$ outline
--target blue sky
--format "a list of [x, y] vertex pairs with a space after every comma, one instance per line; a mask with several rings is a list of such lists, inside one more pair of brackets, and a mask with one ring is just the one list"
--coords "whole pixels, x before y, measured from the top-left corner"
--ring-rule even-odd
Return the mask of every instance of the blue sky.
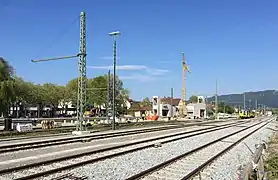
[[[79, 49], [79, 20], [72, 23], [79, 15], [81, 11], [85, 11], [87, 16], [87, 76], [92, 77], [106, 73], [112, 63], [112, 38], [107, 34], [112, 31], [118, 30], [123, 33], [118, 39], [118, 74], [123, 80], [125, 85], [131, 92], [131, 97], [138, 100], [156, 95], [163, 96], [168, 96], [172, 86], [176, 97], [181, 97], [181, 52], [185, 53], [186, 60], [192, 73], [187, 75], [187, 97], [193, 94], [210, 95], [215, 92], [215, 82], [217, 77], [221, 94], [270, 89], [278, 89], [277, 77], [278, 73], [278, 0], [209, 0], [143, 0], [139, 1], [127, 0], [113, 1], [109, 0], [0, 0], [0, 41], [0, 54], [14, 66], [18, 75], [29, 81], [37, 83], [50, 82], [63, 85], [78, 75], [77, 66], [77, 59], [39, 63], [31, 63], [30, 59], [34, 59], [77, 54]], [[66, 31], [64, 36], [59, 35]]]

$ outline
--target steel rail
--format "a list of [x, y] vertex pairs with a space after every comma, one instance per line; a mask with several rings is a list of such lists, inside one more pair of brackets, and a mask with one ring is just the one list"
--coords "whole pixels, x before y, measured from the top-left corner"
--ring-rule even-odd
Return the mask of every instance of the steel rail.
[[[173, 125], [175, 126], [152, 128], [148, 129], [134, 130], [136, 131], [131, 130], [124, 132], [113, 132], [105, 134], [94, 135], [94, 134], [76, 137], [59, 138], [51, 140], [44, 140], [29, 142], [24, 142], [15, 144], [1, 145], [0, 146], [0, 154], [3, 153], [15, 151], [30, 149], [35, 148], [46, 147], [52, 145], [60, 145], [70, 143], [83, 142], [85, 138], [87, 142], [92, 140], [108, 138], [126, 135], [130, 135], [140, 133], [144, 133], [157, 131], [170, 129], [175, 128], [183, 128], [187, 126], [188, 125]], [[234, 124], [237, 124], [241, 122], [245, 123], [245, 121], [240, 121], [240, 122], [235, 122], [224, 125]], [[199, 122], [197, 125], [200, 124]], [[215, 126], [218, 127], [220, 126]]]
[[[44, 165], [71, 159], [80, 157], [93, 154], [99, 153], [107, 151], [139, 144], [153, 141], [167, 138], [180, 135], [185, 135], [187, 136], [185, 136], [163, 141], [160, 143], [166, 143], [176, 141], [182, 139], [191, 137], [211, 132], [231, 127], [234, 125], [223, 125], [219, 127], [215, 127], [203, 128], [198, 130], [194, 130], [186, 132], [169, 135], [139, 141], [115, 146], [98, 150], [95, 150], [65, 157], [58, 158], [39, 162], [11, 168], [5, 169], [0, 170], [0, 174], [8, 173], [12, 172], [26, 169], [42, 165]], [[86, 164], [97, 162], [105, 159], [114, 157], [133, 152], [143, 149], [145, 149], [153, 146], [153, 144], [149, 144], [143, 146], [120, 152], [104, 156], [97, 158], [91, 159], [77, 163], [46, 171], [30, 175], [25, 177], [19, 178], [17, 179], [31, 179], [39, 177], [57, 172], [68, 169], [80, 166]], [[203, 131], [208, 130], [204, 132], [197, 132], [199, 131]], [[242, 122], [238, 124], [242, 124], [246, 122]], [[195, 134], [189, 134], [190, 133], [194, 133]]]
[[200, 172], [207, 166], [213, 162], [215, 160], [227, 152], [235, 146], [241, 142], [245, 139], [259, 130], [264, 127], [269, 123], [272, 121], [270, 121], [268, 122], [256, 129], [244, 136], [226, 148], [214, 156], [212, 157], [204, 163], [198, 167], [182, 178], [182, 180], [185, 180], [190, 179], [197, 175]]
[[[186, 132], [169, 135], [139, 141], [115, 146], [98, 150], [95, 150], [78, 154], [58, 158], [50, 160], [47, 160], [30, 164], [28, 164], [11, 168], [4, 169], [0, 170], [0, 175], [5, 173], [9, 173], [15, 171], [17, 171], [34, 167], [53, 163], [71, 159], [102, 152], [130, 146], [138, 144], [143, 143], [149, 142], [162, 139], [180, 135], [192, 133], [196, 132], [198, 133], [192, 134], [182, 137], [180, 137], [170, 140], [163, 141], [162, 143], [165, 143], [175, 141], [186, 138], [196, 136], [202, 134], [211, 132], [231, 127], [234, 125], [224, 125], [221, 127], [215, 127], [203, 128], [198, 130], [194, 130]], [[38, 177], [45, 174], [54, 173], [54, 172], [70, 168], [79, 166], [81, 165], [99, 161], [105, 159], [112, 157], [114, 157], [131, 152], [132, 152], [150, 147], [154, 146], [151, 144], [152, 145], [148, 145], [137, 148], [132, 149], [124, 152], [116, 153], [112, 155], [105, 156], [95, 159], [81, 162], [81, 163], [73, 165], [70, 165], [66, 167], [62, 167], [61, 169], [56, 169], [38, 174], [33, 177]], [[197, 131], [205, 131], [203, 130], [208, 130], [205, 132], [199, 132]], [[246, 122], [241, 122], [238, 124], [242, 124]], [[30, 176], [28, 176], [28, 178], [33, 178]]]
[[[266, 121], [262, 121], [260, 122], [255, 124], [248, 127], [242, 129], [233, 133], [229, 134], [218, 139], [201, 146], [190, 151], [188, 151], [180, 155], [170, 159], [166, 161], [141, 172], [130, 177], [125, 180], [136, 180], [148, 175], [165, 167], [180, 159], [185, 158], [185, 157], [203, 149], [211, 145], [221, 141], [234, 135], [249, 129], [262, 123], [265, 123], [265, 124], [261, 126], [254, 131], [252, 131], [252, 133], [258, 130], [267, 125], [270, 121], [266, 123], [265, 122]], [[191, 175], [190, 176], [186, 176], [186, 178], [182, 180], [189, 179], [187, 178], [192, 177]], [[194, 175], [197, 170], [195, 170], [194, 169], [194, 173], [192, 172]]]
[[147, 129], [141, 129], [132, 131], [122, 132], [112, 132], [114, 133], [95, 135], [93, 134], [85, 136], [61, 138], [57, 139], [47, 140], [43, 140], [31, 142], [24, 142], [20, 144], [18, 143], [16, 144], [0, 145], [0, 153], [13, 152], [23, 150], [38, 148], [64, 144], [80, 142], [96, 140], [97, 139], [102, 139], [115, 137], [127, 135], [141, 134], [143, 133], [154, 132], [163, 130], [184, 128], [185, 127], [177, 126], [168, 126], [170, 127], [165, 126], [167, 127], [162, 127]]

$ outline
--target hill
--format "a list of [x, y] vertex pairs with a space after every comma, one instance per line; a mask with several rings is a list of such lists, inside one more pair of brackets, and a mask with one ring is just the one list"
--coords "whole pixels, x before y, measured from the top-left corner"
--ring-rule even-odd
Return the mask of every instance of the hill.
[[[273, 108], [278, 108], [278, 91], [274, 90], [264, 90], [266, 91], [249, 92], [245, 92], [245, 104], [246, 108], [252, 108], [252, 109], [256, 107], [256, 101], [259, 108], [262, 104]], [[219, 102], [223, 102], [229, 105], [236, 106], [238, 107], [239, 106], [243, 107], [244, 97], [244, 95], [242, 94], [230, 94], [226, 95], [220, 95], [218, 96], [218, 100]], [[215, 97], [209, 97], [207, 100], [208, 103], [213, 102], [215, 101]]]

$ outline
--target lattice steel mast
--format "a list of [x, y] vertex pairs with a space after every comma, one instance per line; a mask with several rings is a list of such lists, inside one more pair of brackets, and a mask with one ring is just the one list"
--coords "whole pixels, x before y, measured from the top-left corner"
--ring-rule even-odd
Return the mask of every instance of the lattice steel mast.
[[77, 112], [77, 119], [79, 123], [79, 130], [83, 130], [83, 128], [82, 123], [84, 119], [84, 113], [86, 102], [86, 53], [86, 17], [85, 12], [81, 12], [80, 17], [80, 52], [76, 55], [71, 56], [67, 56], [51, 58], [36, 60], [31, 60], [31, 62], [39, 62], [57, 60], [67, 59], [72, 58], [79, 57], [78, 69], [79, 69], [78, 85], [78, 89]]
[[83, 130], [82, 122], [84, 121], [84, 113], [86, 102], [86, 17], [85, 12], [81, 12], [80, 17], [80, 48], [78, 68], [79, 68], [78, 87], [78, 91], [77, 110], [77, 119], [79, 122], [80, 127], [79, 125], [80, 130]]
[[183, 116], [187, 115], [186, 100], [186, 72], [189, 72], [190, 73], [189, 69], [186, 63], [185, 62], [184, 54], [182, 51], [182, 106], [181, 110], [180, 115]]

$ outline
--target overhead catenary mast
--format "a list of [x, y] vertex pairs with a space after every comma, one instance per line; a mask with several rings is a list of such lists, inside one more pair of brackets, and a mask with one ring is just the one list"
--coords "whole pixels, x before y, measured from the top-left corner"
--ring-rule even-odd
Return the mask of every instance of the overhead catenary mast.
[[77, 121], [79, 122], [79, 126], [76, 128], [79, 130], [84, 130], [82, 123], [84, 119], [84, 115], [86, 100], [86, 51], [86, 17], [85, 12], [81, 12], [80, 15], [80, 44], [79, 53], [76, 55], [71, 56], [67, 56], [51, 58], [36, 60], [31, 60], [31, 62], [40, 62], [56, 60], [60, 60], [72, 58], [79, 57], [78, 70], [79, 70], [78, 85], [77, 114]]

